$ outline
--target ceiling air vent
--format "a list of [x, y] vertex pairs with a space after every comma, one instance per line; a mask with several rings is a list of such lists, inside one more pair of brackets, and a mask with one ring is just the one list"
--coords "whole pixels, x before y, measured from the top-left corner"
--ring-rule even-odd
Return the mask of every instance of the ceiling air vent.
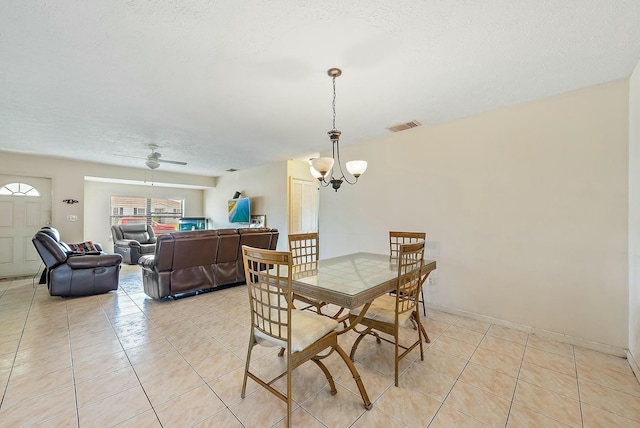
[[398, 124], [387, 128], [385, 128], [391, 132], [398, 132], [417, 127], [422, 125], [418, 122], [419, 121], [414, 120], [409, 122]]

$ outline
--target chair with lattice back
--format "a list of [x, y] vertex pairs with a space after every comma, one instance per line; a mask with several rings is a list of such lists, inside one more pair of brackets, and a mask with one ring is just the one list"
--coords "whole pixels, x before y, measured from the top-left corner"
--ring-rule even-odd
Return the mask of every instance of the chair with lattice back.
[[[426, 232], [407, 232], [389, 231], [390, 258], [395, 260], [399, 258], [400, 247], [402, 244], [413, 243], [426, 240]], [[424, 297], [424, 292], [421, 287], [421, 296], [420, 302], [423, 306], [423, 313], [426, 317], [426, 309]], [[426, 276], [423, 277], [423, 285], [426, 280]]]
[[[416, 243], [399, 245], [398, 268], [398, 279], [396, 285], [395, 293], [382, 295], [374, 300], [354, 330], [359, 334], [352, 347], [349, 357], [354, 360], [356, 351], [363, 338], [370, 334], [374, 335], [378, 343], [384, 340], [395, 345], [395, 386], [398, 386], [399, 362], [415, 348], [419, 346], [421, 360], [424, 360], [421, 328], [417, 332], [417, 340], [410, 344], [400, 344], [400, 327], [413, 317], [420, 326], [420, 312], [418, 307], [419, 293], [421, 289], [421, 269], [424, 257], [424, 240]], [[349, 318], [354, 323], [365, 307], [358, 307], [350, 311]], [[392, 339], [379, 335], [378, 331], [392, 337]], [[359, 326], [364, 326], [364, 330], [359, 330]], [[402, 340], [406, 340], [405, 335]]]
[[[287, 426], [291, 426], [292, 396], [292, 371], [307, 361], [313, 361], [323, 372], [329, 384], [331, 395], [337, 392], [332, 376], [321, 360], [328, 355], [317, 355], [328, 349], [336, 351], [345, 362], [355, 379], [366, 408], [372, 407], [356, 368], [344, 350], [338, 345], [336, 328], [338, 324], [337, 320], [312, 312], [293, 308], [292, 299], [292, 253], [242, 246], [242, 252], [251, 313], [251, 330], [243, 382], [241, 397], [245, 397], [247, 381], [250, 378], [287, 403]], [[258, 345], [271, 346], [284, 348], [287, 361], [285, 371], [270, 380], [265, 380], [251, 369], [251, 357], [253, 348]], [[274, 387], [273, 383], [285, 376], [287, 380], [286, 395]]]
[[[418, 242], [421, 240], [426, 241], [426, 232], [409, 232], [389, 231], [390, 256], [392, 260], [397, 260], [399, 256], [400, 246], [407, 243], [413, 243]], [[424, 296], [424, 290], [423, 288], [429, 274], [428, 273], [421, 276], [421, 287], [419, 303], [422, 303], [424, 316], [426, 317], [426, 306]], [[431, 343], [426, 331], [422, 323], [415, 322], [412, 318], [412, 323], [414, 324], [414, 328], [419, 328], [422, 332], [427, 343]]]
[[[292, 255], [293, 273], [293, 278], [295, 279], [317, 274], [319, 253], [319, 237], [317, 232], [308, 233], [292, 234], [288, 235], [289, 249]], [[294, 305], [296, 300], [305, 305], [304, 309], [315, 308], [317, 313], [329, 316], [335, 319], [340, 319], [340, 316], [345, 308], [340, 308], [336, 313], [332, 314], [324, 313], [322, 308], [327, 307], [327, 303], [304, 296], [294, 292]]]

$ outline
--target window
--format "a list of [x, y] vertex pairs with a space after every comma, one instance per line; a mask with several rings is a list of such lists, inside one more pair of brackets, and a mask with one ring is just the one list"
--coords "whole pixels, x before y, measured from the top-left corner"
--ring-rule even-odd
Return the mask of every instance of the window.
[[0, 195], [25, 196], [29, 196], [36, 197], [40, 196], [39, 192], [31, 186], [25, 183], [10, 183], [0, 187]]
[[133, 197], [111, 196], [111, 225], [124, 224], [143, 223], [150, 224], [155, 233], [158, 235], [178, 230], [178, 226], [179, 220], [182, 216], [184, 201], [182, 200], [153, 198]]

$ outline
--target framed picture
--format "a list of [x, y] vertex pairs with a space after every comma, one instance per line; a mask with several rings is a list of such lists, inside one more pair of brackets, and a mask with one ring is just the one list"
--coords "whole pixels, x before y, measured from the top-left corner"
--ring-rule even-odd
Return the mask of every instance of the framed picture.
[[266, 215], [251, 215], [250, 218], [250, 228], [259, 228], [266, 227]]

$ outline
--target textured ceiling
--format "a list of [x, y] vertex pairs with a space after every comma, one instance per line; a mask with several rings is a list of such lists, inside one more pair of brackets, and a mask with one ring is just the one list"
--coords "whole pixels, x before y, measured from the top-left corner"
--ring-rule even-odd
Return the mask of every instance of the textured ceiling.
[[337, 79], [337, 126], [343, 133], [341, 144], [351, 144], [388, 134], [386, 127], [411, 120], [431, 124], [630, 76], [640, 57], [640, 0], [605, 0], [428, 0], [307, 1], [295, 0], [87, 0], [1, 0], [0, 5], [0, 150], [56, 156], [142, 168], [149, 144], [157, 144], [164, 158], [189, 162], [187, 166], [161, 164], [161, 170], [216, 176], [231, 168], [241, 169], [272, 161], [295, 158], [331, 148], [326, 133], [331, 127], [331, 80], [325, 73], [329, 67], [341, 67], [344, 75]]

